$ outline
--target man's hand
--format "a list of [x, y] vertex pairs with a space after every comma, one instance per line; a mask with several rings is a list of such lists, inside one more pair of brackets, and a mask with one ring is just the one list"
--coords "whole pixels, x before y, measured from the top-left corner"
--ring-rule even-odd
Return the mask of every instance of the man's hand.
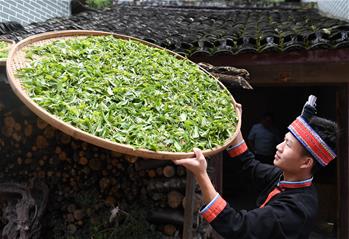
[[195, 158], [189, 158], [174, 160], [173, 161], [175, 164], [184, 166], [184, 167], [192, 172], [195, 176], [200, 176], [198, 175], [206, 173], [207, 166], [207, 162], [205, 158], [200, 149], [194, 148], [194, 152], [196, 156]]
[[173, 161], [175, 164], [184, 166], [186, 169], [192, 172], [201, 188], [204, 203], [207, 204], [209, 203], [216, 197], [217, 193], [208, 175], [206, 170], [207, 168], [207, 162], [205, 158], [200, 149], [194, 148], [194, 152], [196, 156], [195, 158], [188, 158], [184, 159], [174, 160]]
[[236, 103], [235, 106], [239, 111], [242, 116], [242, 105], [240, 103]]
[[[242, 135], [241, 130], [240, 130], [238, 134], [231, 144], [231, 145], [235, 145], [235, 144], [239, 143], [244, 140]], [[242, 119], [242, 105], [238, 103], [237, 102], [235, 106], [236, 108], [240, 113]]]

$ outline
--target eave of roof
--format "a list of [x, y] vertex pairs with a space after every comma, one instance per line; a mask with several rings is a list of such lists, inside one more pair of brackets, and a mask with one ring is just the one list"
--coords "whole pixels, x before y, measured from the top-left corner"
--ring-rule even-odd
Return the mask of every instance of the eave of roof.
[[88, 11], [69, 17], [50, 19], [44, 22], [30, 24], [23, 30], [0, 36], [18, 40], [34, 34], [51, 31], [71, 29], [84, 29], [108, 31], [137, 37], [159, 45], [192, 58], [207, 57], [218, 55], [234, 55], [264, 53], [280, 53], [318, 49], [334, 49], [349, 48], [349, 23], [320, 15], [316, 9], [305, 7], [301, 5], [266, 5], [219, 7], [186, 6], [119, 5], [104, 11]]

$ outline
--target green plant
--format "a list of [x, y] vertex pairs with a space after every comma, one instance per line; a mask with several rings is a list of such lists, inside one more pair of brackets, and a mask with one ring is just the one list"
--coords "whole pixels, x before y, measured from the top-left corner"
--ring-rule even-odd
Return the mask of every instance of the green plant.
[[110, 7], [112, 4], [112, 0], [87, 0], [86, 2], [88, 6], [92, 7], [93, 8], [102, 9], [100, 8]]
[[1, 41], [0, 39], [0, 50], [5, 49], [7, 49], [9, 45], [9, 43], [5, 41]]
[[0, 59], [3, 58], [7, 58], [8, 56], [8, 50], [0, 50]]
[[9, 43], [5, 41], [1, 41], [0, 39], [0, 59], [2, 58], [6, 58], [8, 57]]

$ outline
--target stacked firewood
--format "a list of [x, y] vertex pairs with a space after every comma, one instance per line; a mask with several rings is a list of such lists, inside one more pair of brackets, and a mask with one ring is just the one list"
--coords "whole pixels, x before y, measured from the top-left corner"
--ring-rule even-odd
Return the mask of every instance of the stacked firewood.
[[[81, 238], [91, 238], [91, 234], [105, 233], [108, 229], [120, 232], [122, 226], [130, 217], [137, 218], [131, 213], [135, 205], [143, 210], [150, 230], [168, 238], [180, 238], [184, 218], [186, 172], [184, 168], [175, 165], [170, 161], [149, 160], [120, 154], [107, 150], [76, 140], [52, 127], [32, 114], [23, 104], [19, 102], [7, 85], [0, 82], [0, 148], [1, 156], [0, 165], [2, 169], [0, 173], [0, 182], [26, 182], [33, 178], [41, 179], [48, 185], [50, 193], [46, 212], [44, 217], [43, 227], [51, 232], [43, 238], [62, 238], [71, 235], [77, 235]], [[194, 237], [204, 237], [207, 227], [204, 228], [199, 216], [195, 213], [194, 228]], [[201, 204], [201, 199], [198, 192], [195, 199], [195, 210], [197, 212]]]

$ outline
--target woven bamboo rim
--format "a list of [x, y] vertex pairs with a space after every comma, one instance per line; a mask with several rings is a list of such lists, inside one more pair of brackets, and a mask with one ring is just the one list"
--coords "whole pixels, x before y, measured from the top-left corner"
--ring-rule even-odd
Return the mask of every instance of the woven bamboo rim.
[[[176, 159], [194, 157], [194, 152], [178, 152], [154, 151], [132, 147], [131, 145], [122, 144], [98, 137], [74, 127], [51, 114], [37, 104], [27, 95], [20, 82], [15, 76], [15, 72], [19, 69], [25, 67], [28, 63], [25, 59], [25, 47], [44, 44], [54, 40], [81, 37], [91, 36], [112, 35], [117, 38], [126, 39], [131, 39], [147, 45], [165, 50], [169, 52], [178, 58], [185, 59], [185, 58], [178, 54], [153, 44], [143, 41], [139, 39], [123, 35], [115, 34], [108, 32], [77, 30], [71, 30], [69, 31], [62, 31], [50, 32], [32, 36], [21, 41], [12, 48], [9, 54], [7, 62], [7, 71], [8, 79], [12, 89], [15, 93], [26, 106], [39, 117], [52, 126], [75, 138], [119, 153], [131, 155], [139, 157], [155, 159]], [[232, 103], [237, 113], [238, 118], [238, 122], [235, 133], [221, 146], [210, 149], [203, 150], [203, 154], [206, 156], [212, 156], [222, 151], [231, 144], [232, 141], [236, 138], [241, 126], [241, 113], [235, 108], [236, 103], [233, 97], [231, 96]], [[215, 78], [218, 81], [222, 88], [226, 87]], [[209, 74], [208, 72], [201, 68], [205, 72]]]
[[[8, 51], [12, 50], [11, 49], [15, 44], [16, 43], [12, 40], [6, 39], [0, 39], [0, 41], [9, 43], [8, 47], [7, 48]], [[6, 65], [6, 60], [7, 62], [8, 57], [6, 58], [0, 58], [0, 65]]]

